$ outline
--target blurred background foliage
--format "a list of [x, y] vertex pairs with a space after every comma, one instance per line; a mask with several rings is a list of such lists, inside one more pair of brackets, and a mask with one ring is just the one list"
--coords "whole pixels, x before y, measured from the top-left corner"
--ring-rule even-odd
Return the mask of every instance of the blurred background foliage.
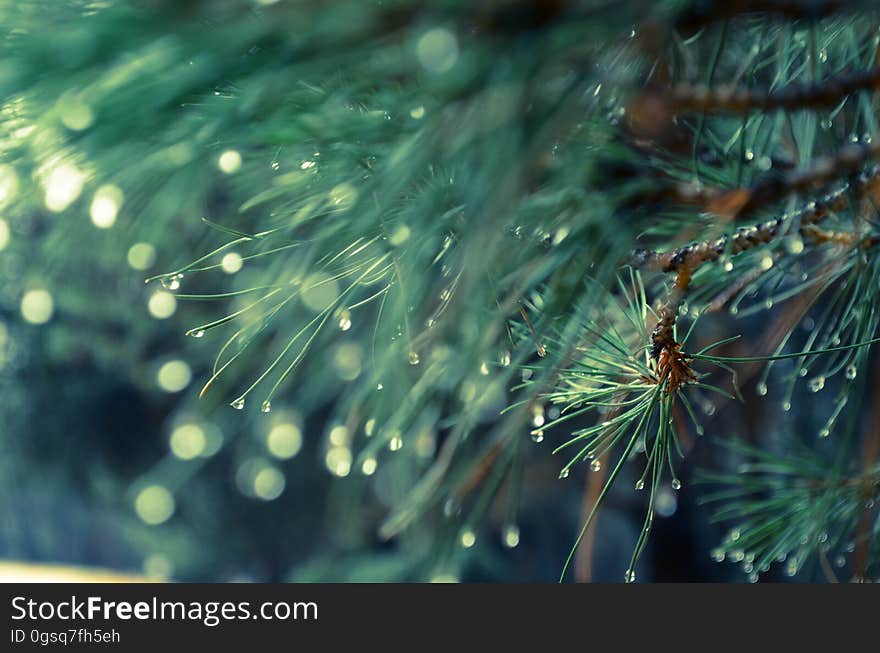
[[[619, 209], [647, 177], [621, 181], [618, 169], [649, 158], [621, 141], [620, 123], [649, 66], [638, 30], [647, 9], [670, 21], [688, 2], [554, 2], [173, 0], [0, 2], [0, 418], [2, 422], [0, 557], [91, 565], [179, 580], [515, 580], [554, 581], [596, 491], [588, 466], [560, 481], [560, 463], [531, 432], [546, 421], [535, 394], [549, 391], [590, 315], [606, 306], [605, 292], [639, 234], [662, 239], [678, 232], [682, 217], [669, 213], [659, 227], [648, 211]], [[746, 580], [747, 572], [711, 560], [722, 532], [696, 494], [662, 487], [654, 498], [658, 524], [638, 577], [647, 580]], [[750, 81], [778, 62], [779, 31], [791, 29], [792, 66], [781, 66], [786, 81], [804, 72], [797, 63], [817, 33], [838, 61], [865, 58], [864, 33], [745, 19], [718, 66], [725, 73], [743, 66], [742, 52], [752, 52]], [[642, 525], [645, 497], [632, 492], [635, 472], [609, 495], [578, 578], [619, 581]], [[782, 420], [776, 407], [702, 404], [706, 431], [771, 445], [816, 432], [826, 416], [808, 402]], [[737, 332], [758, 337], [764, 315], [746, 313], [736, 319], [725, 313], [703, 323], [702, 345]], [[698, 441], [679, 475], [686, 487], [699, 466], [736, 468], [741, 456]], [[709, 149], [728, 153], [765, 132], [734, 129], [727, 120], [704, 132]], [[739, 164], [722, 167], [715, 182], [735, 187], [764, 153], [744, 144]], [[700, 63], [725, 40], [728, 27], [718, 23], [686, 45]], [[798, 139], [815, 140], [816, 113], [797, 117]], [[807, 565], [800, 578], [819, 578], [819, 567]], [[811, 395], [800, 386], [789, 397], [795, 403]]]

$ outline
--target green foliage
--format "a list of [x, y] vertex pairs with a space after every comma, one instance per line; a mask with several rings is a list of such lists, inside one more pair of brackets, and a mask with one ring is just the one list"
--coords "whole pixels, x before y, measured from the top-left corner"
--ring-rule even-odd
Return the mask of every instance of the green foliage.
[[[870, 407], [869, 362], [877, 336], [877, 145], [877, 11], [854, 4], [843, 11], [833, 3], [598, 2], [251, 2], [245, 0], [107, 3], [83, 2], [1, 2], [0, 204], [10, 233], [3, 318], [44, 324], [50, 360], [66, 360], [75, 349], [104, 368], [121, 367], [140, 388], [186, 394], [167, 412], [166, 431], [197, 421], [203, 445], [184, 434], [154, 466], [128, 475], [123, 484], [142, 521], [159, 525], [180, 505], [211, 507], [193, 486], [212, 455], [230, 455], [241, 493], [271, 502], [284, 490], [295, 441], [311, 423], [313, 466], [344, 478], [328, 512], [342, 511], [357, 543], [294, 572], [296, 578], [323, 578], [335, 563], [360, 579], [383, 575], [418, 578], [460, 573], [481, 530], [500, 525], [505, 543], [515, 547], [524, 471], [543, 455], [529, 442], [559, 437], [555, 452], [572, 452], [559, 477], [613, 460], [568, 561], [628, 463], [640, 466], [634, 489], [645, 489], [645, 516], [625, 578], [633, 581], [652, 526], [660, 483], [683, 487], [675, 459], [687, 456], [692, 432], [713, 447], [740, 427], [712, 416], [716, 405], [740, 400], [739, 376], [764, 363], [754, 387], [788, 413], [828, 386], [838, 390], [809, 443], [758, 432], [750, 448], [723, 454], [722, 468], [746, 452], [759, 460], [745, 474], [722, 469], [705, 477], [727, 487], [708, 496], [736, 529], [714, 554], [745, 562], [752, 580], [783, 554], [796, 573], [811, 556], [844, 555], [854, 537], [870, 543], [852, 575], [872, 578], [878, 567], [876, 510], [878, 464], [866, 421], [846, 418], [845, 406]], [[379, 534], [405, 551], [400, 560], [357, 552], [379, 521]], [[23, 301], [29, 289], [50, 293], [47, 319], [29, 319]], [[146, 488], [169, 509], [144, 509]], [[377, 502], [361, 498], [368, 485], [381, 496]], [[38, 313], [47, 298], [31, 295]]]
[[[774, 563], [785, 563], [785, 574], [793, 577], [809, 559], [818, 554], [828, 566], [831, 558], [837, 568], [846, 565], [846, 554], [854, 552], [855, 542], [851, 538], [863, 509], [873, 507], [872, 495], [876, 492], [877, 467], [851, 476], [851, 465], [844, 459], [831, 464], [817, 452], [806, 449], [797, 454], [789, 454], [784, 458], [763, 451], [733, 443], [729, 448], [751, 462], [741, 463], [735, 474], [705, 474], [703, 481], [719, 484], [723, 488], [703, 496], [705, 502], [721, 504], [714, 516], [733, 525], [719, 547], [711, 552], [718, 561], [726, 559], [742, 564], [743, 570], [754, 580]], [[865, 543], [875, 546], [875, 533], [856, 534]]]

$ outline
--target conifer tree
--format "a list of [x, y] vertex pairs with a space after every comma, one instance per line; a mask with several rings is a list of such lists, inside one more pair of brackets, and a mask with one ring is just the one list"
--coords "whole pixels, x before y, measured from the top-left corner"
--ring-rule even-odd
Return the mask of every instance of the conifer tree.
[[[56, 363], [77, 351], [101, 368], [125, 367], [135, 386], [157, 385], [175, 397], [165, 408], [172, 455], [141, 447], [136, 470], [112, 458], [101, 469], [149, 531], [217, 509], [217, 497], [194, 489], [202, 475], [227, 478], [208, 461], [225, 457], [241, 494], [269, 503], [292, 489], [326, 495], [326, 517], [261, 512], [285, 534], [325, 519], [336, 549], [353, 555], [319, 560], [296, 577], [338, 578], [380, 539], [395, 547], [373, 578], [460, 579], [489, 540], [517, 548], [523, 504], [578, 492], [581, 514], [565, 514], [569, 555], [554, 561], [561, 580], [592, 580], [592, 555], [609, 501], [637, 506], [640, 524], [614, 577], [634, 582], [658, 516], [686, 494], [702, 518], [724, 526], [720, 539], [693, 554], [738, 565], [737, 580], [786, 577], [867, 582], [880, 576], [880, 378], [880, 266], [878, 262], [880, 17], [872, 2], [824, 0], [623, 0], [383, 1], [161, 0], [1, 2], [0, 245], [6, 258], [2, 339]], [[12, 410], [31, 401], [16, 372], [5, 371], [5, 409], [17, 437], [36, 422], [51, 447], [61, 425]], [[305, 443], [312, 459], [285, 467]]]

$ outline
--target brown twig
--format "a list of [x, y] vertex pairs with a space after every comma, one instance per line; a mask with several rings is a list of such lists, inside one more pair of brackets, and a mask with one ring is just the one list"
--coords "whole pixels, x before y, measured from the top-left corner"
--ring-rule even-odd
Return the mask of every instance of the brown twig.
[[[715, 261], [728, 252], [733, 255], [770, 242], [785, 234], [782, 228], [785, 222], [784, 218], [779, 217], [747, 227], [742, 227], [732, 234], [725, 234], [720, 237], [697, 242], [665, 252], [643, 249], [634, 251], [631, 257], [631, 263], [639, 267], [680, 274], [684, 271], [691, 276], [704, 263]], [[791, 218], [793, 222], [799, 222], [801, 234], [810, 237], [812, 233], [810, 229], [835, 212], [843, 210], [848, 206], [847, 193], [852, 190], [861, 195], [877, 190], [880, 185], [880, 165], [863, 173], [852, 183], [848, 183], [816, 201], [810, 203]], [[820, 173], [813, 173], [810, 177], [817, 178]]]
[[707, 0], [693, 3], [679, 15], [676, 21], [676, 29], [685, 33], [690, 33], [700, 29], [711, 23], [734, 18], [742, 14], [755, 12], [772, 13], [792, 18], [807, 18], [814, 19], [823, 18], [846, 10], [855, 8], [861, 3], [851, 0]]
[[[598, 509], [595, 517], [586, 530], [577, 551], [575, 561], [575, 578], [578, 583], [590, 583], [593, 578], [593, 556], [595, 545], [596, 526], [598, 521]], [[607, 471], [607, 465], [611, 452], [607, 452], [599, 458], [601, 465], [598, 471], [587, 475], [586, 486], [581, 506], [581, 521], [585, 522], [596, 505], [606, 481]]]
[[[658, 373], [662, 379], [669, 379], [675, 390], [694, 379], [688, 357], [681, 352], [673, 334], [679, 308], [688, 289], [693, 275], [700, 266], [717, 260], [727, 252], [734, 255], [772, 241], [786, 234], [785, 219], [778, 217], [750, 227], [742, 227], [733, 234], [694, 243], [666, 252], [639, 250], [632, 254], [632, 264], [676, 275], [675, 281], [658, 313], [658, 321], [652, 333], [652, 356], [658, 363]], [[798, 226], [798, 234], [815, 244], [831, 242], [848, 245], [856, 243], [862, 236], [853, 232], [834, 232], [821, 230], [817, 225], [827, 217], [848, 207], [847, 193], [852, 190], [862, 195], [875, 191], [880, 183], [880, 166], [864, 172], [855, 180], [803, 208], [792, 220]], [[841, 153], [831, 161], [847, 170], [874, 153], [876, 149], [857, 146], [855, 150]], [[798, 179], [821, 179], [832, 175], [827, 162], [817, 166], [808, 173], [798, 173], [786, 186], [791, 189], [800, 187], [802, 183]], [[871, 236], [869, 245], [873, 245], [878, 239]], [[760, 194], [767, 195], [771, 192], [764, 188]]]
[[880, 458], [880, 383], [880, 354], [874, 353], [874, 372], [873, 370], [875, 388], [872, 406], [869, 416], [867, 430], [862, 446], [861, 457], [862, 468], [865, 473], [861, 495], [864, 505], [854, 530], [854, 541], [855, 545], [852, 562], [853, 580], [862, 581], [867, 579], [872, 541], [872, 526], [877, 518], [878, 502], [873, 498], [879, 488], [876, 487], [877, 479], [869, 473]]
[[[876, 90], [880, 85], [880, 67], [868, 70], [846, 73], [817, 82], [791, 84], [774, 90], [764, 89], [737, 88], [729, 85], [723, 85], [713, 88], [703, 84], [677, 83], [664, 98], [674, 112], [691, 111], [710, 113], [745, 113], [752, 110], [767, 111], [782, 109], [791, 111], [808, 108], [821, 108], [835, 105], [848, 95], [863, 90]], [[649, 89], [648, 93], [660, 92]]]

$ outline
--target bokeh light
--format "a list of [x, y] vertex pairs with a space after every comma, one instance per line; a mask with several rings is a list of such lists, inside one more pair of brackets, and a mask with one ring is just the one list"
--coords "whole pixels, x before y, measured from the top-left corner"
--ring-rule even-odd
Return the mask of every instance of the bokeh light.
[[52, 295], [48, 290], [42, 289], [33, 289], [25, 292], [21, 300], [20, 309], [23, 319], [29, 323], [38, 325], [48, 322], [52, 317], [54, 310], [54, 303]]
[[448, 30], [444, 28], [434, 28], [424, 33], [417, 42], [416, 52], [420, 63], [429, 71], [435, 73], [441, 73], [449, 71], [455, 64], [458, 58], [458, 43], [456, 37]]
[[296, 424], [286, 421], [276, 423], [272, 426], [267, 435], [266, 444], [268, 450], [274, 458], [283, 459], [288, 459], [293, 457], [302, 449], [302, 433], [300, 428]]
[[85, 181], [86, 175], [74, 165], [67, 163], [63, 163], [50, 168], [43, 180], [43, 184], [45, 192], [44, 201], [46, 207], [49, 211], [57, 213], [61, 212], [68, 208], [80, 195]]
[[130, 267], [136, 270], [143, 271], [149, 269], [155, 261], [156, 255], [155, 247], [151, 244], [146, 242], [140, 242], [132, 245], [129, 249], [127, 255], [127, 261]]
[[235, 150], [226, 150], [218, 157], [218, 166], [221, 171], [226, 174], [232, 174], [236, 172], [241, 168], [242, 162], [241, 154]]
[[157, 290], [150, 295], [148, 302], [148, 309], [150, 314], [157, 319], [166, 319], [173, 315], [176, 309], [177, 302], [175, 298], [171, 293], [161, 290]]
[[99, 188], [94, 195], [90, 209], [90, 215], [92, 223], [97, 227], [103, 229], [112, 227], [116, 221], [117, 215], [123, 201], [123, 193], [118, 187], [111, 185], [104, 185]]
[[161, 485], [155, 484], [146, 486], [137, 493], [134, 504], [135, 511], [142, 521], [151, 525], [158, 525], [168, 520], [175, 511], [175, 499], [169, 490]]
[[193, 423], [185, 423], [179, 425], [174, 428], [169, 439], [169, 446], [173, 454], [178, 458], [185, 460], [190, 460], [199, 457], [205, 453], [207, 445], [207, 438], [204, 430], [200, 425]]
[[160, 388], [167, 392], [179, 392], [188, 386], [192, 377], [190, 368], [188, 364], [181, 360], [170, 360], [161, 365], [157, 373], [157, 382]]

